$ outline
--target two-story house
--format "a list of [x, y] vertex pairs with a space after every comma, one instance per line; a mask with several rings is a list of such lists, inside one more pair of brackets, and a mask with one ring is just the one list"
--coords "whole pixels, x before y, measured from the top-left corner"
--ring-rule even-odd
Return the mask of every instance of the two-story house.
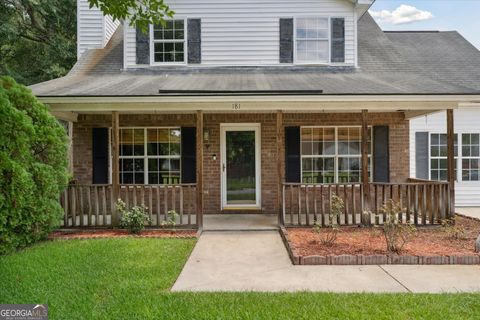
[[[78, 0], [78, 62], [67, 76], [31, 86], [33, 92], [51, 108], [53, 114], [65, 121], [71, 135], [73, 181], [62, 198], [65, 211], [64, 226], [109, 225], [118, 223], [113, 201], [120, 197], [130, 205], [142, 203], [147, 206], [154, 225], [161, 225], [170, 209], [179, 212], [179, 224], [202, 226], [203, 214], [248, 213], [277, 214], [281, 224], [326, 224], [332, 194], [340, 195], [346, 204], [340, 224], [358, 224], [365, 221], [364, 210], [376, 211], [389, 197], [399, 201], [405, 209], [402, 219], [421, 224], [433, 224], [451, 216], [454, 208], [454, 158], [453, 109], [472, 107], [480, 102], [480, 53], [457, 32], [383, 32], [367, 12], [374, 0], [306, 0], [292, 1], [168, 0], [176, 14], [165, 26], [152, 25], [147, 35], [125, 22], [114, 22], [95, 8], [89, 9], [86, 0]], [[409, 119], [439, 111], [446, 117], [446, 182], [410, 179]]]

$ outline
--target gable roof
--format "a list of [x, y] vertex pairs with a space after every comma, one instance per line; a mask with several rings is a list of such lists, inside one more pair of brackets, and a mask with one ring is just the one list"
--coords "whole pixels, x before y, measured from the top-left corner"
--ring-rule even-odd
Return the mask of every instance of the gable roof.
[[309, 90], [335, 95], [390, 94], [450, 94], [457, 95], [480, 94], [480, 52], [457, 32], [383, 32], [368, 13], [359, 20], [358, 33], [359, 68], [347, 67], [281, 66], [275, 67], [153, 67], [145, 69], [122, 70], [123, 56], [123, 28], [119, 27], [107, 46], [103, 49], [89, 50], [77, 63], [67, 76], [30, 86], [36, 95], [49, 97], [64, 96], [160, 96], [159, 90], [182, 92], [186, 90], [194, 90], [198, 93], [204, 91], [264, 91], [278, 92], [296, 90], [302, 91]]

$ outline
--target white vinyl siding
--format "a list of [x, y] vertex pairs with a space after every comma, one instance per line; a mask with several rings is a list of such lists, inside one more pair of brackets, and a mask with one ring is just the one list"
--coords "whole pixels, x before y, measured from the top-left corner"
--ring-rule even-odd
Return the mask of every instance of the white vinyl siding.
[[113, 22], [112, 18], [108, 16], [104, 17], [100, 9], [96, 8], [97, 7], [89, 8], [88, 0], [77, 0], [77, 57], [79, 58], [86, 50], [103, 48], [108, 42], [118, 26], [120, 21]]
[[[242, 2], [231, 0], [173, 0], [168, 3], [178, 16], [201, 19], [202, 62], [201, 66], [229, 65], [233, 66], [254, 65], [279, 65], [279, 19], [312, 16], [339, 17], [345, 18], [345, 64], [355, 65], [355, 13], [353, 3], [343, 0], [303, 0], [299, 1], [279, 0], [247, 0]], [[135, 29], [127, 25], [125, 47], [125, 62], [127, 67], [135, 67]]]
[[[415, 152], [415, 132], [429, 132], [429, 136], [432, 133], [446, 133], [446, 116], [445, 112], [439, 112], [427, 116], [423, 116], [410, 120], [410, 175], [414, 178], [416, 169], [415, 164], [416, 155]], [[460, 179], [460, 171], [457, 175], [457, 181], [455, 184], [455, 194], [456, 206], [461, 207], [480, 206], [480, 181], [464, 181]], [[478, 119], [480, 119], [480, 109], [474, 110], [454, 110], [454, 130], [458, 137], [457, 139], [461, 140], [462, 134], [479, 133]], [[461, 162], [457, 161], [457, 169], [461, 167]]]

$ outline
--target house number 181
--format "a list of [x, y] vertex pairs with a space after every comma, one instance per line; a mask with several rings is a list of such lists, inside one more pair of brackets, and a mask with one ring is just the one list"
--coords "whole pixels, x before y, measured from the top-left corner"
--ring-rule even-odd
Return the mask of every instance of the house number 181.
[[232, 109], [235, 110], [240, 110], [241, 106], [240, 103], [233, 103], [232, 105]]

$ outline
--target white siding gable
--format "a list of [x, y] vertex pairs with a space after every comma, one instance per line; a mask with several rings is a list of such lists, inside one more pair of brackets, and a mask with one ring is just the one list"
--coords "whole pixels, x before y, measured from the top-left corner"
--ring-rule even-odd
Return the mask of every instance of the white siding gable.
[[104, 16], [100, 9], [94, 7], [90, 9], [87, 0], [77, 0], [77, 58], [79, 58], [86, 50], [102, 48], [106, 45], [115, 31], [119, 24], [119, 20], [114, 22], [110, 16]]
[[[357, 13], [352, 2], [345, 0], [246, 0], [242, 1], [234, 0], [172, 0], [168, 3], [176, 13], [176, 17], [183, 18], [201, 18], [202, 48], [202, 66], [223, 66], [279, 65], [279, 18], [308, 16], [345, 17], [345, 65], [356, 65], [356, 19]], [[125, 26], [125, 67], [136, 67], [135, 44], [135, 29], [129, 26]]]

